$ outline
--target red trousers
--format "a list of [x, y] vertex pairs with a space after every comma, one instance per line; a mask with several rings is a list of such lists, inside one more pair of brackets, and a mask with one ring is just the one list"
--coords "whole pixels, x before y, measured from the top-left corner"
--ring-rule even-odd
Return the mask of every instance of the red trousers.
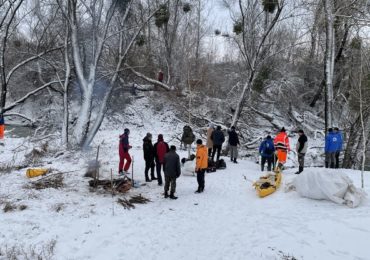
[[0, 139], [3, 139], [4, 138], [5, 126], [6, 125], [0, 125]]
[[[128, 171], [128, 170], [131, 164], [131, 157], [129, 153], [127, 152], [122, 152], [124, 153], [120, 153], [119, 172], [120, 170], [121, 172], [123, 168], [124, 171]], [[126, 159], [126, 163], [125, 161]]]

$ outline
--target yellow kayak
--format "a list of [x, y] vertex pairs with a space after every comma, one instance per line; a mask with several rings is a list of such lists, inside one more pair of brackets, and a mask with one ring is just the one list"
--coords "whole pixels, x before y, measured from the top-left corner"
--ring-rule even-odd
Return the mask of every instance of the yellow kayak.
[[259, 197], [263, 198], [271, 194], [277, 190], [280, 186], [282, 177], [282, 173], [279, 171], [275, 172], [271, 172], [264, 176], [261, 176], [253, 185], [255, 188]]

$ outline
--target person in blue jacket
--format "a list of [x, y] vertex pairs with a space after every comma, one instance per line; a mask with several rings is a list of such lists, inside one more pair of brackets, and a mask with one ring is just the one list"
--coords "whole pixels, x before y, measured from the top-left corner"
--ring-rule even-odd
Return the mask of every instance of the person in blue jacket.
[[325, 167], [328, 168], [334, 168], [335, 166], [335, 155], [337, 151], [338, 147], [338, 138], [337, 134], [334, 133], [332, 128], [329, 128], [328, 131], [327, 135], [325, 139]]
[[268, 135], [265, 139], [260, 145], [259, 149], [259, 153], [261, 156], [261, 171], [264, 171], [264, 166], [267, 160], [267, 170], [270, 171], [271, 171], [271, 167], [273, 164], [274, 155], [275, 149], [273, 141], [270, 135]]
[[343, 137], [341, 132], [340, 132], [338, 127], [334, 127], [334, 132], [336, 135], [337, 139], [337, 143], [335, 157], [335, 168], [339, 168], [339, 159], [340, 153], [342, 149], [343, 143]]

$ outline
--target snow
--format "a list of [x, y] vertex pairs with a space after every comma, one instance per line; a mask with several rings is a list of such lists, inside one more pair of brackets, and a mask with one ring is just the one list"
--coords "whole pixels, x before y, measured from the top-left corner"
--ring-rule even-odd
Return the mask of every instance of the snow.
[[[2, 210], [5, 201], [29, 206], [24, 211], [0, 212], [0, 251], [15, 246], [25, 249], [35, 246], [38, 251], [51, 241], [56, 240], [54, 259], [286, 259], [290, 256], [299, 259], [370, 259], [368, 240], [370, 232], [370, 204], [367, 198], [358, 208], [353, 209], [327, 201], [321, 201], [302, 198], [295, 192], [284, 193], [284, 185], [295, 177], [295, 169], [284, 170], [282, 187], [275, 193], [263, 199], [258, 198], [251, 182], [244, 180], [256, 180], [261, 174], [259, 165], [246, 159], [239, 159], [239, 164], [233, 164], [226, 157], [227, 169], [206, 174], [205, 193], [195, 194], [197, 183], [195, 177], [182, 175], [177, 182], [177, 200], [163, 199], [163, 188], [152, 182], [130, 191], [126, 196], [141, 194], [151, 200], [149, 204], [138, 205], [133, 210], [126, 210], [116, 202], [121, 195], [113, 197], [103, 192], [90, 192], [87, 179], [83, 177], [87, 161], [95, 158], [96, 148], [100, 143], [101, 178], [110, 178], [111, 168], [116, 173], [118, 165], [118, 136], [126, 126], [131, 129], [132, 154], [134, 158], [134, 178], [145, 184], [141, 145], [146, 132], [152, 132], [154, 137], [161, 132], [170, 144], [179, 145], [173, 134], [174, 129], [181, 131], [182, 125], [176, 121], [171, 112], [161, 113], [154, 112], [143, 104], [135, 108], [135, 121], [128, 109], [124, 123], [114, 127], [105, 122], [105, 128], [98, 133], [92, 151], [84, 153], [68, 152], [55, 159], [52, 154], [43, 160], [45, 166], [65, 172], [65, 187], [58, 190], [54, 189], [36, 190], [25, 188], [33, 179], [26, 178], [24, 169], [0, 174], [0, 202]], [[13, 157], [10, 151], [25, 142], [23, 138], [8, 138], [0, 149], [0, 160], [1, 166]], [[356, 186], [360, 187], [360, 171], [342, 169], [337, 170], [349, 176]], [[365, 173], [365, 192], [370, 193], [370, 175]], [[178, 151], [181, 159], [187, 155], [187, 151]]]

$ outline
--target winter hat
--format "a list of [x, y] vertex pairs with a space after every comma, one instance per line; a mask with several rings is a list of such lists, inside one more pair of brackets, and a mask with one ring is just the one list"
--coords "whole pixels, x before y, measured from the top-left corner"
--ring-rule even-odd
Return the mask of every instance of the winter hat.
[[158, 136], [158, 141], [163, 141], [164, 139], [163, 140], [163, 136], [164, 135], [160, 134]]
[[221, 126], [219, 124], [217, 127], [217, 130], [221, 130]]
[[127, 128], [125, 128], [124, 131], [125, 134], [129, 134], [130, 132], [131, 131]]
[[329, 127], [328, 132], [333, 132], [333, 130], [334, 129], [330, 128]]
[[176, 151], [176, 146], [172, 145], [170, 147], [171, 152], [172, 151]]
[[202, 140], [200, 139], [199, 138], [196, 142], [196, 144], [201, 145], [202, 145]]
[[301, 128], [298, 132], [298, 133], [302, 133], [303, 135], [304, 132]]
[[339, 128], [338, 127], [334, 127], [335, 132], [336, 131], [339, 131]]
[[285, 127], [281, 127], [283, 128], [279, 131], [282, 132], [286, 132]]
[[152, 138], [152, 134], [148, 132], [146, 135], [146, 137], [151, 139]]
[[267, 135], [266, 139], [271, 139], [271, 136], [269, 135]]
[[235, 126], [233, 126], [232, 125], [231, 130], [235, 130]]

